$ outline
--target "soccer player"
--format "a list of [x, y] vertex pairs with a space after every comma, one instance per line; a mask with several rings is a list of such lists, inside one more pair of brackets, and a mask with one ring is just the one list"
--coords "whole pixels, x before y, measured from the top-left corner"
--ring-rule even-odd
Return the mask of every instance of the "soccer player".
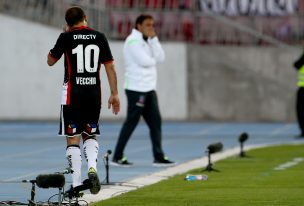
[[117, 79], [112, 54], [107, 40], [104, 34], [87, 27], [87, 17], [84, 12], [80, 7], [70, 7], [65, 14], [65, 19], [67, 23], [66, 31], [60, 34], [54, 47], [49, 53], [47, 59], [48, 66], [54, 65], [64, 54], [64, 65], [65, 69], [61, 105], [60, 125], [59, 134], [66, 136], [67, 143], [66, 154], [69, 165], [73, 170], [72, 177], [72, 186], [75, 187], [82, 184], [81, 179], [81, 165], [82, 161], [80, 147], [80, 140], [83, 139], [83, 149], [84, 155], [88, 163], [88, 177], [93, 187], [89, 190], [93, 194], [97, 194], [100, 189], [100, 184], [97, 172], [97, 161], [99, 146], [95, 136], [100, 134], [99, 127], [99, 120], [101, 105], [100, 65], [104, 64], [111, 92], [108, 102], [108, 108], [112, 108], [112, 113], [117, 114], [120, 109], [120, 102], [117, 89]]

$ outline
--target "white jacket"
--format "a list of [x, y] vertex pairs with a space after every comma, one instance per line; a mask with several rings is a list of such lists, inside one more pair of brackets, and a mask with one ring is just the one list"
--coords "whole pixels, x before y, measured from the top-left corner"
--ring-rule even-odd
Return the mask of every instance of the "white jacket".
[[143, 34], [134, 28], [131, 33], [127, 38], [124, 44], [124, 51], [123, 49], [125, 68], [125, 81], [124, 88], [128, 90], [136, 91], [141, 92], [146, 92], [156, 90], [157, 74], [156, 64], [164, 61], [165, 57], [164, 50], [163, 50], [157, 37], [149, 38], [147, 42], [143, 38]]

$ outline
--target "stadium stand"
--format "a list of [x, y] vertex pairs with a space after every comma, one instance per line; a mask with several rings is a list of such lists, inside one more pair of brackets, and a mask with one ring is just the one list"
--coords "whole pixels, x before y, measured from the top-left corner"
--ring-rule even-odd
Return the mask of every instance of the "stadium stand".
[[[91, 26], [106, 33], [110, 39], [123, 40], [129, 33], [133, 26], [134, 18], [139, 14], [145, 12], [152, 14], [155, 19], [156, 28], [161, 39], [167, 41], [184, 41], [194, 43], [206, 44], [243, 45], [249, 44], [268, 45], [267, 41], [255, 37], [243, 31], [240, 31], [239, 27], [246, 27], [259, 33], [289, 44], [299, 44], [304, 35], [304, 24], [302, 15], [304, 10], [304, 0], [287, 0], [277, 1], [255, 0], [251, 1], [247, 0], [236, 0], [232, 1], [228, 0], [133, 0], [64, 0], [60, 1], [40, 0], [26, 0], [22, 1], [14, 0], [0, 0], [0, 12], [49, 25], [60, 27], [65, 23], [62, 21], [65, 8], [72, 5], [79, 5], [85, 8], [90, 18], [90, 22]], [[209, 14], [214, 14], [223, 16], [228, 21], [239, 24], [238, 28], [218, 21]]]

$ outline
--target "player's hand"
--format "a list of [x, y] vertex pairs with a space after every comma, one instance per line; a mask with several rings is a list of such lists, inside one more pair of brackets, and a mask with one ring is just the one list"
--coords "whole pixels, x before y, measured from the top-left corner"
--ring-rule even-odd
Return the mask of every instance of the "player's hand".
[[117, 115], [120, 110], [120, 101], [118, 95], [119, 94], [111, 94], [110, 98], [109, 96], [108, 105], [108, 109], [109, 109], [113, 108], [112, 109], [113, 114]]

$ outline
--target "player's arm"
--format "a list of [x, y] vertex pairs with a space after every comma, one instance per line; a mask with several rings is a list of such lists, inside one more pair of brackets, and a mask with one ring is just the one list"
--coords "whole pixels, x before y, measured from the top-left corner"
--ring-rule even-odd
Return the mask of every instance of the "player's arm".
[[56, 44], [54, 46], [50, 51], [47, 56], [47, 63], [49, 66], [53, 66], [61, 57], [64, 52], [64, 46], [65, 48], [64, 39], [64, 33], [61, 33], [57, 40]]
[[112, 106], [112, 112], [117, 115], [120, 110], [120, 102], [118, 94], [117, 83], [117, 77], [115, 69], [114, 62], [112, 61], [104, 64], [107, 76], [111, 94], [108, 101], [108, 106], [109, 110]]
[[47, 64], [50, 66], [52, 66], [59, 60], [57, 59], [50, 54], [52, 53], [48, 53], [47, 60]]

